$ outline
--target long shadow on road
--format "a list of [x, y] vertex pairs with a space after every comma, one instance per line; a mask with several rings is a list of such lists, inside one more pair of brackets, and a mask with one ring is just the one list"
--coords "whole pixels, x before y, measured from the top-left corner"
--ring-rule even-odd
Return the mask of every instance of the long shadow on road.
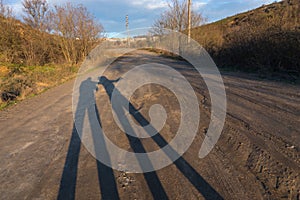
[[[74, 124], [70, 142], [61, 179], [59, 191], [57, 199], [64, 200], [75, 199], [78, 165], [81, 143], [80, 136], [82, 136], [83, 130], [78, 130]], [[80, 93], [78, 105], [76, 112], [76, 120], [78, 120], [78, 123], [83, 123], [85, 116], [86, 110], [90, 119], [96, 112], [98, 122], [101, 126], [101, 121], [97, 107], [94, 105], [90, 105], [89, 99], [95, 99], [94, 95], [94, 91], [97, 90], [97, 82], [92, 82], [90, 78], [84, 80], [80, 86]], [[101, 199], [119, 199], [117, 187], [114, 174], [112, 168], [108, 167], [97, 160], [96, 162], [97, 166], [98, 179], [99, 183], [99, 188], [101, 192]], [[102, 153], [109, 157], [108, 152], [106, 151]], [[105, 143], [101, 144], [105, 147], [102, 149], [106, 149]], [[104, 142], [104, 137], [100, 139]], [[95, 136], [94, 132], [92, 135]]]
[[[154, 199], [168, 199], [167, 195], [156, 173], [157, 172], [148, 172], [150, 173], [145, 173], [143, 174], [146, 181], [148, 185]], [[141, 141], [136, 137], [131, 136], [127, 134], [126, 135], [128, 139], [128, 140], [131, 147], [135, 153], [146, 153], [146, 151]], [[100, 82], [104, 87], [108, 95], [110, 100], [113, 92], [115, 88], [113, 83], [118, 81], [118, 79], [116, 80], [109, 80], [105, 77], [101, 77]], [[120, 121], [123, 127], [126, 132], [134, 133], [134, 131], [131, 126], [124, 125], [130, 123], [127, 121], [122, 121], [127, 119], [120, 120]], [[125, 114], [124, 110], [120, 107], [120, 105], [113, 104], [112, 106], [114, 110], [117, 110], [120, 116], [124, 116]], [[142, 161], [138, 160], [141, 167], [143, 170], [143, 166], [147, 166], [152, 165], [150, 159], [147, 158]], [[122, 96], [121, 96], [121, 98], [126, 98]]]
[[[75, 199], [78, 165], [81, 146], [81, 138], [83, 130], [79, 130], [74, 125], [62, 175], [59, 191], [57, 198], [60, 200]], [[182, 157], [180, 157], [174, 163], [177, 168], [202, 195], [206, 199], [223, 199], [221, 195]], [[99, 83], [92, 82], [89, 77], [87, 80], [83, 81], [80, 87], [80, 94], [78, 106], [76, 112], [76, 119], [83, 123], [86, 114], [91, 116], [96, 114], [98, 122], [101, 125], [100, 115], [96, 106], [85, 101], [88, 100], [95, 99], [94, 92], [98, 88], [95, 86]], [[100, 162], [96, 161], [99, 185], [102, 199], [119, 199], [119, 196], [114, 174], [112, 168], [108, 167]], [[118, 92], [119, 94], [118, 98], [122, 98], [123, 102], [127, 102], [129, 106], [129, 112], [142, 127], [150, 124], [140, 112], [115, 88], [114, 83], [119, 80], [110, 80], [105, 77], [101, 77], [100, 82], [98, 82], [103, 85], [110, 100], [113, 92]], [[156, 172], [155, 171], [143, 174], [154, 199], [169, 199]], [[140, 139], [126, 134], [128, 140], [131, 147], [135, 153], [147, 153]], [[158, 146], [162, 148], [169, 144], [167, 142], [156, 130], [157, 134], [151, 138]], [[123, 127], [126, 132], [134, 133], [133, 129], [130, 125], [128, 127], [129, 121], [120, 120]], [[124, 117], [126, 107], [123, 107], [120, 113], [120, 105], [112, 105], [113, 109], [118, 109], [119, 118]], [[150, 159], [145, 159], [138, 162], [143, 170], [143, 166], [152, 166]], [[104, 152], [100, 152], [109, 158], [109, 154], [106, 148], [105, 142], [102, 142]], [[166, 152], [167, 156], [172, 157], [179, 154], [175, 150], [171, 149], [173, 156]], [[102, 134], [100, 140], [105, 141]], [[94, 133], [91, 135], [100, 134], [98, 133]], [[96, 144], [94, 139], [94, 144]]]
[[[203, 196], [206, 199], [223, 199], [221, 195], [190, 165], [183, 157], [179, 157], [174, 163], [177, 168], [192, 184]], [[114, 80], [110, 80], [103, 76], [100, 78], [100, 82], [104, 87], [108, 96], [111, 100], [113, 92], [118, 92], [118, 98], [124, 98], [119, 100], [122, 102], [127, 102], [129, 106], [129, 112], [133, 117], [142, 127], [146, 126], [150, 124], [144, 116], [115, 88], [114, 83], [120, 79]], [[145, 173], [144, 176], [153, 195], [154, 199], [167, 199], [167, 196], [164, 190], [156, 173], [152, 172], [150, 173]], [[138, 138], [130, 136], [126, 134], [133, 150], [137, 153], [146, 153], [145, 149], [142, 144], [142, 143]], [[166, 140], [156, 131], [158, 133], [152, 137], [153, 141], [160, 147], [163, 148], [168, 144]], [[122, 120], [120, 120], [124, 130], [132, 133], [134, 132], [132, 127], [128, 126], [128, 121], [122, 124]], [[113, 109], [118, 109], [119, 118], [125, 119], [121, 116], [124, 115], [119, 106], [121, 105], [112, 105]], [[147, 159], [144, 163], [140, 162], [141, 167], [143, 168], [143, 165], [151, 165], [151, 161]], [[176, 151], [172, 149], [172, 155], [179, 155]], [[151, 129], [155, 129], [152, 126]], [[170, 157], [170, 155], [166, 155]], [[126, 109], [126, 107], [123, 108]]]

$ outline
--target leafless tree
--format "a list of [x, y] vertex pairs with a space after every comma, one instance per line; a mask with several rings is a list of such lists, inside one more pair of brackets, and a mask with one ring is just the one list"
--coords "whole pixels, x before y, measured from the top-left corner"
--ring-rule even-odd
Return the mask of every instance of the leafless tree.
[[17, 53], [15, 49], [14, 48], [19, 46], [18, 43], [19, 43], [19, 39], [16, 34], [14, 28], [15, 22], [12, 10], [12, 8], [7, 5], [4, 4], [3, 0], [0, 0], [0, 61], [9, 62], [13, 62], [14, 58]]
[[8, 6], [4, 4], [3, 0], [0, 0], [0, 16], [2, 16], [6, 18], [8, 18], [13, 17], [12, 8], [11, 8]]
[[46, 21], [47, 19], [47, 13], [49, 9], [48, 4], [46, 0], [23, 0], [22, 5], [23, 3], [23, 11], [25, 12], [25, 16], [24, 14], [23, 18], [26, 23], [34, 28], [41, 30], [43, 30], [47, 29], [46, 25], [47, 25]]
[[[181, 2], [178, 0], [171, 0], [168, 4], [168, 9], [162, 13], [158, 19], [154, 22], [152, 31], [157, 34], [161, 34], [163, 29], [168, 29], [181, 32], [187, 29], [188, 27], [188, 14], [187, 1], [185, 0]], [[191, 12], [191, 26], [192, 28], [198, 26], [202, 23], [204, 22], [204, 18], [200, 15], [202, 14], [196, 13], [193, 9]]]
[[75, 5], [68, 3], [64, 5], [56, 5], [54, 11], [51, 12], [51, 19], [53, 19], [53, 31], [58, 35], [57, 39], [58, 38], [62, 51], [67, 62], [72, 63], [76, 63], [83, 59], [89, 52], [95, 44], [100, 35], [103, 31], [102, 25], [96, 21], [93, 15], [82, 5]]

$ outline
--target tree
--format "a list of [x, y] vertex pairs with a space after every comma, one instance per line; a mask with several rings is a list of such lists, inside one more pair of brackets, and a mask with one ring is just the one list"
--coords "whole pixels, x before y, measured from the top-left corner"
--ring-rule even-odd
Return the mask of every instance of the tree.
[[[185, 0], [182, 3], [178, 0], [170, 0], [172, 1], [168, 3], [168, 10], [167, 10], [161, 14], [159, 18], [154, 22], [153, 27], [153, 32], [159, 34], [161, 34], [164, 28], [172, 30], [181, 32], [187, 29], [188, 27], [188, 8], [187, 1]], [[192, 10], [191, 13], [191, 26], [192, 28], [198, 26], [202, 23], [204, 22], [204, 18], [198, 13]]]
[[16, 56], [17, 55], [19, 55], [20, 39], [17, 32], [14, 27], [15, 23], [11, 7], [8, 6], [3, 3], [3, 0], [0, 0], [0, 61], [8, 62], [12, 62]]
[[83, 59], [89, 52], [94, 46], [100, 35], [103, 31], [102, 25], [96, 21], [93, 15], [82, 5], [75, 5], [69, 3], [60, 6], [56, 5], [54, 11], [51, 12], [51, 17], [53, 20], [53, 30], [58, 36], [59, 43], [66, 61], [70, 63], [77, 63]]
[[48, 8], [48, 4], [46, 0], [25, 0], [22, 2], [23, 8], [24, 13], [25, 11], [25, 16], [23, 16], [23, 18], [26, 23], [34, 28], [41, 30], [43, 30], [43, 31], [47, 29], [46, 25]]
[[8, 18], [13, 17], [12, 10], [11, 8], [3, 3], [3, 0], [0, 0], [0, 16], [2, 16], [6, 18]]

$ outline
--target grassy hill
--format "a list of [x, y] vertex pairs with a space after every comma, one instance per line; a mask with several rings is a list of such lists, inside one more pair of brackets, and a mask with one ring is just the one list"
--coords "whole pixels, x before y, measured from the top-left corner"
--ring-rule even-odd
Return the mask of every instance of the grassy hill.
[[192, 29], [192, 37], [207, 49], [216, 62], [218, 66], [238, 70], [263, 73], [264, 74], [279, 74], [288, 78], [295, 79], [299, 77], [300, 73], [300, 0], [286, 0], [268, 5], [264, 5], [254, 10], [243, 13], [209, 24]]
[[49, 63], [60, 63], [64, 61], [62, 53], [60, 52], [60, 48], [56, 39], [56, 36], [34, 29], [28, 25], [25, 24], [16, 19], [12, 18], [6, 18], [0, 15], [0, 43], [1, 41], [0, 50], [0, 62], [4, 62], [11, 63], [29, 65], [43, 65]]
[[39, 93], [72, 77], [76, 72], [78, 66], [73, 66], [65, 63], [64, 58], [57, 41], [56, 36], [34, 29], [27, 25], [13, 18], [6, 18], [0, 15], [0, 98], [0, 109], [19, 100], [21, 100], [29, 96], [32, 96]]

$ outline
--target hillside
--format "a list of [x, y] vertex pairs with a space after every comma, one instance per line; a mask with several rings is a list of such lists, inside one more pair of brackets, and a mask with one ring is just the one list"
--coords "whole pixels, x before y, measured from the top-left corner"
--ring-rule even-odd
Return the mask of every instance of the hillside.
[[60, 49], [56, 36], [34, 29], [27, 25], [13, 18], [6, 18], [0, 15], [0, 92], [1, 96], [0, 101], [0, 108], [13, 103], [26, 97], [37, 94], [46, 89], [62, 82], [75, 74], [76, 70], [76, 66], [69, 65], [65, 64], [63, 55]]
[[66, 80], [75, 75], [80, 64], [91, 50], [101, 41], [101, 37], [104, 30], [100, 22], [96, 21], [93, 15], [83, 5], [67, 3], [64, 5], [52, 5], [54, 9], [49, 9], [47, 1], [29, 1], [23, 2], [23, 21], [16, 20], [9, 6], [0, 1], [0, 93], [1, 97], [0, 104], [0, 108], [16, 100], [19, 100], [31, 95], [34, 95], [50, 87], [52, 87]]
[[206, 48], [220, 67], [225, 67], [233, 69], [268, 74], [281, 74], [287, 78], [296, 79], [300, 74], [300, 59], [299, 55], [300, 51], [300, 0], [286, 0], [268, 5], [264, 5], [254, 10], [243, 13], [209, 24], [192, 29], [192, 37]]
[[60, 50], [59, 44], [53, 35], [34, 29], [18, 20], [13, 18], [6, 18], [0, 15], [0, 43], [1, 41], [0, 50], [0, 62], [12, 63], [16, 64], [37, 65], [43, 65], [49, 63], [56, 63], [63, 62], [63, 56]]

